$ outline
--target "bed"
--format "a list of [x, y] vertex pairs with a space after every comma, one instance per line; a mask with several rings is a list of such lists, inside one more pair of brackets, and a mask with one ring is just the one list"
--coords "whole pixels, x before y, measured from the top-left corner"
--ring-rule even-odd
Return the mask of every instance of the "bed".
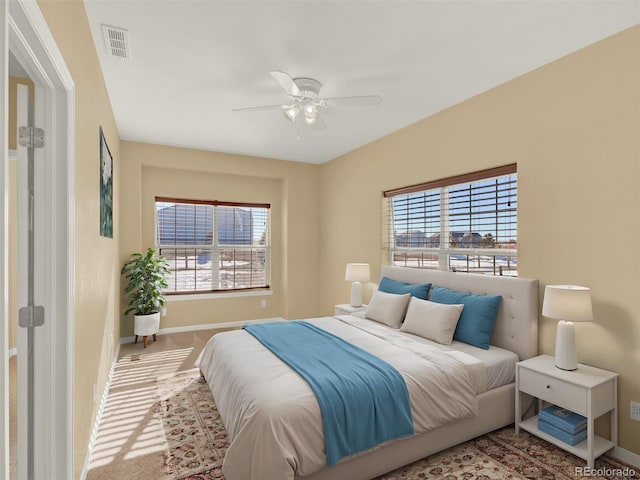
[[[311, 389], [299, 375], [269, 351], [249, 333], [243, 330], [222, 333], [213, 337], [201, 354], [200, 369], [209, 385], [232, 443], [224, 460], [223, 469], [228, 480], [311, 480], [370, 479], [434, 453], [512, 423], [514, 418], [514, 375], [516, 362], [537, 355], [538, 284], [536, 280], [392, 267], [382, 267], [382, 277], [414, 284], [427, 282], [450, 289], [482, 295], [500, 295], [502, 299], [497, 315], [489, 350], [482, 350], [456, 341], [446, 347], [356, 316], [325, 317], [308, 321], [378, 356], [400, 370], [407, 381], [416, 434], [387, 442], [361, 453], [349, 456], [332, 466], [327, 466], [320, 410]], [[466, 364], [460, 381], [451, 372], [445, 375], [450, 397], [444, 402], [443, 392], [438, 392], [440, 366], [426, 368], [421, 363], [420, 368], [397, 356], [398, 348], [407, 348], [407, 344], [415, 355], [430, 361], [434, 348], [444, 350], [446, 359], [454, 369]], [[427, 392], [432, 396], [430, 409], [415, 401], [419, 395], [416, 391]], [[420, 385], [428, 380], [426, 370], [437, 379], [427, 388]]]

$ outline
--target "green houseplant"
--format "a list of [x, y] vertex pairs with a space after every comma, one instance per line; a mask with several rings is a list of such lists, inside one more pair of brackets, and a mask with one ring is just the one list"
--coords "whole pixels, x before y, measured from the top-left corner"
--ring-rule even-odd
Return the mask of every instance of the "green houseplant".
[[162, 290], [168, 287], [166, 277], [170, 272], [167, 260], [162, 257], [156, 256], [156, 248], [149, 248], [145, 255], [138, 253], [133, 253], [124, 264], [121, 270], [121, 275], [125, 276], [127, 284], [124, 290], [128, 304], [124, 314], [134, 313], [134, 324], [135, 344], [139, 336], [143, 336], [145, 349], [147, 344], [147, 336], [152, 335], [155, 341], [159, 329], [160, 315], [160, 309], [167, 303]]

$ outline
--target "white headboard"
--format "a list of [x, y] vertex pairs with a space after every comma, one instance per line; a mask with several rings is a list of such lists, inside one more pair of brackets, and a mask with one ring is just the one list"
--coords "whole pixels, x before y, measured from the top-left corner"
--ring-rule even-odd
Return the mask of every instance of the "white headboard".
[[429, 282], [434, 285], [476, 294], [502, 295], [503, 299], [498, 312], [494, 332], [491, 339], [491, 344], [498, 346], [517, 353], [522, 360], [538, 355], [538, 280], [501, 276], [495, 276], [410, 268], [383, 266], [381, 275], [396, 280], [412, 283], [424, 283]]

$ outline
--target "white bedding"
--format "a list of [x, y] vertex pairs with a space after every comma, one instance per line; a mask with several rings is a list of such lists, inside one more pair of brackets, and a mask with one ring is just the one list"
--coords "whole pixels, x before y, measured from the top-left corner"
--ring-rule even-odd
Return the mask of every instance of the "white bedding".
[[[389, 335], [408, 335], [416, 341], [431, 345], [442, 350], [451, 350], [460, 351], [472, 356], [483, 363], [486, 368], [486, 376], [474, 377], [474, 391], [478, 394], [491, 389], [514, 382], [515, 380], [515, 365], [519, 360], [519, 356], [515, 353], [505, 349], [493, 345], [487, 350], [482, 349], [466, 343], [454, 340], [450, 345], [443, 345], [433, 341], [407, 333], [401, 332], [396, 329], [379, 324], [382, 329], [387, 329]], [[364, 319], [364, 312], [359, 312], [350, 316]], [[347, 320], [349, 316], [339, 316], [339, 318]]]
[[486, 382], [486, 390], [489, 390], [515, 382], [515, 370], [516, 364], [519, 360], [519, 356], [512, 352], [493, 345], [487, 350], [482, 349], [462, 342], [454, 341], [448, 348], [454, 349], [468, 354], [476, 358], [482, 362], [486, 368], [487, 375]]
[[[325, 467], [326, 461], [320, 409], [313, 393], [306, 382], [247, 332], [241, 330], [216, 334], [209, 342], [201, 355], [200, 368], [210, 386], [223, 421], [230, 437], [231, 443], [224, 460], [223, 469], [227, 480], [293, 479], [295, 475], [306, 476]], [[421, 433], [458, 419], [475, 415], [477, 411], [476, 390], [483, 382], [486, 386], [486, 368], [479, 360], [470, 355], [452, 350], [441, 350], [404, 334], [390, 335], [384, 326], [367, 320], [347, 316], [340, 319], [329, 317], [306, 320], [378, 356], [396, 368], [407, 382], [412, 411], [415, 433]]]
[[407, 349], [415, 353], [428, 359], [430, 355], [437, 354], [440, 352], [446, 352], [460, 361], [467, 367], [473, 391], [477, 394], [484, 392], [487, 388], [487, 371], [486, 367], [481, 360], [470, 355], [442, 345], [415, 335], [403, 332], [398, 329], [386, 326], [377, 322], [368, 320], [358, 316], [345, 315], [335, 317], [342, 321], [379, 337], [399, 347]]

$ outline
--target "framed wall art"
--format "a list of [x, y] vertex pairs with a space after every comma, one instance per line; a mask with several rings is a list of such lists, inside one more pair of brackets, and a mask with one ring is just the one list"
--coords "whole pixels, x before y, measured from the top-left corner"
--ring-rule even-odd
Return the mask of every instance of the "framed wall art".
[[100, 136], [100, 235], [104, 237], [113, 238], [113, 160], [104, 136], [102, 128], [100, 126], [99, 138]]

